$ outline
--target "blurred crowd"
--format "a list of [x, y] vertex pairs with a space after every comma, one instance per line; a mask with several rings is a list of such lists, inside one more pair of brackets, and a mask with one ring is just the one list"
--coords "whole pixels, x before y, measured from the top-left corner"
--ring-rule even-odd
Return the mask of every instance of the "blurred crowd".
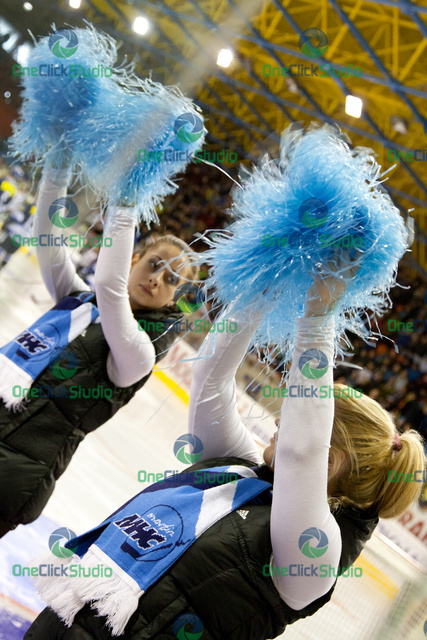
[[398, 428], [402, 431], [415, 428], [427, 439], [427, 308], [426, 303], [427, 283], [401, 264], [397, 280], [401, 286], [392, 288], [390, 295], [394, 305], [378, 322], [382, 338], [368, 344], [356, 337], [352, 340], [355, 354], [351, 361], [362, 367], [362, 370], [339, 367], [337, 381], [359, 389], [382, 404], [396, 419]]
[[[5, 159], [0, 157], [0, 269], [6, 265], [20, 248], [15, 236], [26, 237], [31, 237], [35, 209], [37, 180], [33, 182], [25, 167], [18, 165], [9, 165]], [[83, 214], [78, 229], [79, 233], [86, 234], [88, 246], [83, 246], [72, 252], [71, 257], [76, 266], [78, 274], [90, 285], [94, 285], [94, 272], [99, 250], [99, 246], [91, 246], [97, 239], [101, 240], [103, 232], [103, 226], [99, 210], [89, 208], [82, 193], [78, 198], [78, 208]], [[29, 256], [34, 254], [34, 249], [25, 246], [21, 249]]]
[[32, 219], [34, 212], [33, 199], [29, 194], [30, 189], [29, 178], [22, 167], [18, 166], [9, 167], [7, 163], [0, 159], [0, 268], [9, 261], [13, 254], [18, 250], [19, 246], [15, 245], [12, 239], [14, 234], [31, 235]]

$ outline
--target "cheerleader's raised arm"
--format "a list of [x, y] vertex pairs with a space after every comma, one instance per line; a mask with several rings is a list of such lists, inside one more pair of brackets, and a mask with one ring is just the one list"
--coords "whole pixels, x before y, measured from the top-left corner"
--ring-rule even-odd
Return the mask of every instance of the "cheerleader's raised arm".
[[[320, 397], [320, 386], [331, 388], [333, 383], [333, 358], [334, 320], [326, 316], [297, 319], [298, 330], [293, 359], [287, 386], [288, 395], [282, 405], [274, 462], [274, 485], [271, 518], [271, 538], [273, 550], [272, 566], [280, 568], [272, 571], [273, 580], [283, 600], [295, 610], [299, 610], [328, 592], [335, 581], [334, 572], [329, 572], [327, 577], [319, 577], [320, 564], [331, 566], [336, 573], [340, 561], [341, 547], [340, 529], [330, 510], [328, 502], [328, 460], [334, 413], [334, 399], [329, 393], [324, 397]], [[306, 558], [301, 552], [299, 544], [302, 532], [315, 528], [326, 534], [327, 550], [320, 558]], [[323, 377], [308, 379], [301, 370], [302, 365], [308, 358], [313, 360], [313, 352], [319, 354], [321, 365], [327, 367]], [[296, 568], [304, 565], [303, 576]], [[270, 460], [264, 455], [267, 465]]]
[[250, 322], [246, 319], [236, 317], [228, 320], [228, 327], [234, 327], [233, 320], [236, 326], [236, 332], [220, 333], [209, 333], [199, 352], [200, 357], [194, 364], [190, 394], [189, 417], [189, 432], [200, 438], [203, 445], [203, 459], [218, 457], [234, 456], [253, 461], [257, 464], [263, 462], [257, 448], [250, 434], [241, 420], [237, 407], [235, 374], [248, 349], [252, 337], [260, 321]]
[[71, 175], [69, 168], [65, 167], [56, 169], [48, 164], [44, 167], [42, 179], [39, 186], [33, 229], [33, 237], [38, 238], [36, 253], [43, 280], [49, 292], [55, 303], [71, 293], [78, 291], [85, 291], [90, 290], [89, 286], [78, 276], [70, 254], [66, 247], [60, 242], [52, 245], [48, 240], [52, 235], [58, 237], [58, 229], [54, 226], [49, 217], [49, 209], [56, 200], [67, 197], [67, 188]]
[[[329, 290], [319, 282], [314, 285], [307, 298], [307, 317], [298, 319], [298, 331], [291, 370], [287, 385], [288, 394], [282, 405], [278, 443], [274, 462], [273, 455], [276, 445], [274, 441], [264, 452], [264, 461], [275, 470], [271, 523], [271, 538], [273, 549], [272, 565], [277, 569], [272, 573], [275, 585], [284, 601], [295, 610], [299, 610], [328, 592], [335, 581], [341, 553], [341, 539], [339, 526], [331, 513], [328, 502], [328, 462], [334, 412], [334, 396], [320, 397], [319, 386], [333, 387], [333, 365], [334, 319], [323, 314], [331, 305]], [[236, 333], [208, 335], [202, 355], [207, 355], [216, 344], [213, 357], [198, 360], [194, 366], [190, 400], [189, 424], [191, 432], [202, 440], [204, 458], [236, 456], [260, 463], [260, 457], [256, 447], [237, 410], [236, 399], [235, 373], [249, 346], [252, 337], [260, 320], [249, 323], [240, 322]], [[283, 575], [282, 568], [300, 565], [302, 556], [298, 545], [301, 534], [310, 527], [320, 529], [327, 536], [328, 548], [322, 557], [310, 559], [303, 575]], [[328, 364], [323, 377], [310, 379], [301, 372], [301, 359], [310, 350], [316, 350]], [[333, 568], [326, 578], [319, 579], [319, 567], [326, 564]], [[337, 290], [336, 297], [340, 296], [344, 290]]]
[[95, 274], [95, 287], [102, 328], [110, 349], [107, 361], [107, 370], [109, 378], [117, 387], [128, 387], [152, 371], [156, 360], [156, 350], [148, 334], [140, 329], [132, 311], [131, 305], [133, 301], [133, 286], [128, 282], [131, 265], [134, 240], [135, 217], [131, 208], [118, 209], [114, 222], [114, 227], [107, 233], [111, 239], [111, 246], [102, 245], [97, 263]]
[[[329, 315], [335, 304], [345, 292], [345, 283], [329, 275], [327, 280], [317, 278], [308, 292], [306, 300], [306, 317], [297, 319], [298, 330], [287, 387], [288, 395], [283, 401], [274, 464], [275, 475], [271, 519], [271, 537], [273, 550], [272, 567], [280, 567], [280, 571], [272, 572], [274, 582], [284, 601], [295, 610], [300, 610], [329, 591], [336, 579], [342, 548], [340, 529], [329, 508], [328, 493], [330, 479], [329, 468], [329, 454], [334, 418], [334, 394], [328, 393], [333, 386], [334, 344], [335, 333], [333, 316]], [[301, 558], [307, 560], [301, 553], [301, 534], [310, 529], [319, 529], [325, 536], [324, 541], [328, 549], [320, 556], [311, 558], [302, 563]], [[317, 359], [318, 363], [313, 374], [305, 368]], [[319, 574], [321, 565], [328, 567], [327, 576]], [[303, 563], [303, 576], [294, 566]], [[263, 456], [268, 465], [270, 453], [266, 450]], [[320, 392], [321, 387], [328, 389], [326, 394]], [[287, 567], [289, 572], [281, 571], [281, 567]]]

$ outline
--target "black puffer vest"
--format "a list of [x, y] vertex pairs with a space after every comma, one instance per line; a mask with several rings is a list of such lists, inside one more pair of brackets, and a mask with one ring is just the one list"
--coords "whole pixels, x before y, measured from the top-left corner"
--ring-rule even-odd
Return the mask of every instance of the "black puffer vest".
[[[178, 616], [187, 612], [197, 615], [203, 623], [203, 634], [199, 640], [263, 640], [279, 636], [288, 624], [313, 614], [330, 600], [334, 587], [326, 594], [299, 611], [292, 610], [280, 597], [271, 578], [263, 576], [263, 566], [270, 563], [272, 548], [270, 537], [270, 505], [258, 505], [246, 504], [217, 522], [198, 538], [165, 575], [140, 598], [138, 608], [129, 621], [124, 634], [115, 638], [126, 640], [175, 640], [174, 623]], [[23, 640], [113, 640], [103, 617], [98, 617], [88, 604], [77, 615], [72, 626], [67, 629], [51, 609], [45, 609], [26, 633]], [[356, 509], [344, 509], [334, 515], [340, 527], [342, 539], [341, 569], [351, 565], [359, 555], [378, 522], [378, 518], [372, 513]], [[221, 458], [198, 463], [187, 470], [223, 465], [238, 464], [253, 467], [253, 463], [237, 458]], [[272, 482], [273, 474], [264, 464], [256, 468], [260, 478]]]
[[[74, 353], [78, 361], [78, 369], [75, 375], [67, 380], [60, 380], [47, 368], [34, 381], [32, 389], [39, 388], [42, 395], [52, 395], [54, 388], [59, 390], [58, 397], [43, 397], [31, 398], [26, 409], [18, 413], [8, 411], [0, 400], [0, 519], [14, 526], [31, 522], [38, 517], [53, 491], [56, 479], [64, 472], [79, 444], [87, 434], [105, 423], [123, 406], [128, 403], [135, 394], [145, 383], [151, 373], [127, 388], [118, 388], [109, 380], [106, 367], [109, 348], [100, 323], [91, 325], [66, 347]], [[177, 334], [170, 330], [163, 336], [163, 331], [151, 330], [152, 324], [145, 325], [156, 350], [156, 363], [162, 358]], [[165, 318], [180, 319], [182, 314], [163, 309], [149, 311], [135, 311], [134, 316], [137, 320], [144, 319], [150, 322], [163, 324]], [[100, 397], [87, 397], [89, 392]], [[78, 393], [81, 397], [69, 397]]]

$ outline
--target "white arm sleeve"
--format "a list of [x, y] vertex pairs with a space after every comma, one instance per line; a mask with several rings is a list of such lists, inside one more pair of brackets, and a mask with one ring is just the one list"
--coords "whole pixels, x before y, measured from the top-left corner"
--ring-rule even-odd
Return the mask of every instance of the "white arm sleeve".
[[[78, 276], [66, 246], [47, 246], [50, 233], [59, 238], [60, 232], [51, 222], [48, 214], [51, 204], [59, 198], [67, 196], [67, 187], [70, 176], [69, 169], [55, 170], [45, 166], [39, 188], [33, 227], [33, 237], [39, 237], [36, 252], [37, 258], [44, 283], [54, 301], [57, 302], [64, 297], [76, 291], [86, 291], [90, 289], [86, 283]], [[40, 246], [41, 241], [44, 246]]]
[[134, 242], [134, 217], [131, 209], [118, 209], [114, 223], [108, 234], [112, 241], [110, 246], [103, 245], [100, 250], [95, 273], [95, 283], [96, 297], [102, 328], [110, 350], [107, 361], [107, 372], [110, 379], [116, 386], [123, 387], [130, 386], [148, 374], [154, 367], [156, 354], [155, 349], [147, 333], [139, 329], [137, 320], [133, 316], [128, 293], [128, 281]]
[[[247, 350], [256, 328], [255, 324], [244, 323], [236, 319], [237, 329], [236, 333], [209, 333], [198, 352], [199, 357], [194, 366], [190, 394], [189, 417], [189, 432], [199, 437], [203, 446], [203, 458], [234, 456], [244, 458], [258, 464], [262, 461], [252, 437], [244, 425], [237, 410], [235, 373]], [[232, 321], [228, 319], [229, 328]]]
[[[283, 600], [294, 610], [300, 610], [329, 591], [334, 583], [341, 553], [341, 538], [339, 526], [330, 511], [327, 498], [328, 460], [334, 413], [334, 400], [328, 392], [333, 383], [333, 355], [334, 323], [333, 318], [323, 316], [297, 319], [298, 331], [290, 374], [287, 386], [288, 394], [296, 396], [303, 389], [306, 397], [285, 397], [281, 410], [280, 427], [275, 457], [274, 484], [271, 518], [272, 567], [288, 568], [294, 575], [276, 575], [273, 569], [273, 581]], [[326, 552], [320, 557], [308, 558], [301, 551], [298, 544], [301, 534], [309, 528], [318, 528], [326, 534], [328, 542]], [[309, 349], [316, 349], [327, 356], [328, 366], [326, 373], [317, 379], [308, 379], [300, 370], [300, 356]], [[320, 577], [320, 565], [327, 565], [327, 577]], [[321, 397], [320, 387], [327, 387], [326, 397]], [[305, 574], [298, 576], [298, 566], [302, 566]], [[313, 540], [312, 546], [317, 547], [317, 541]]]

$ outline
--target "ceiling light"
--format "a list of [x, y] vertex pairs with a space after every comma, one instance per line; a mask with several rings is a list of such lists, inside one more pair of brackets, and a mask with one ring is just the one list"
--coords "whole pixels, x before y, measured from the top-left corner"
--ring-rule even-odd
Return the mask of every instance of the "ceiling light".
[[149, 22], [148, 21], [145, 17], [139, 16], [135, 19], [133, 26], [133, 30], [137, 33], [143, 35], [145, 35], [148, 30], [149, 26]]
[[345, 105], [345, 112], [349, 115], [358, 118], [361, 116], [363, 103], [361, 99], [355, 96], [347, 95]]
[[406, 135], [408, 131], [408, 122], [402, 117], [393, 115], [390, 119], [391, 125], [394, 131], [395, 131], [404, 135]]
[[33, 9], [33, 5], [29, 2], [24, 2], [23, 7], [25, 11], [31, 11]]
[[225, 68], [229, 67], [230, 64], [233, 58], [233, 54], [231, 50], [229, 49], [221, 49], [218, 55], [217, 61], [217, 65]]
[[80, 8], [81, 0], [69, 0], [69, 5], [71, 8], [78, 9]]
[[287, 88], [289, 92], [298, 94], [299, 92], [298, 86], [294, 80], [290, 77], [285, 77], [285, 81]]
[[29, 43], [24, 43], [16, 48], [13, 53], [13, 57], [21, 66], [25, 66], [28, 64], [29, 58], [33, 48]]

